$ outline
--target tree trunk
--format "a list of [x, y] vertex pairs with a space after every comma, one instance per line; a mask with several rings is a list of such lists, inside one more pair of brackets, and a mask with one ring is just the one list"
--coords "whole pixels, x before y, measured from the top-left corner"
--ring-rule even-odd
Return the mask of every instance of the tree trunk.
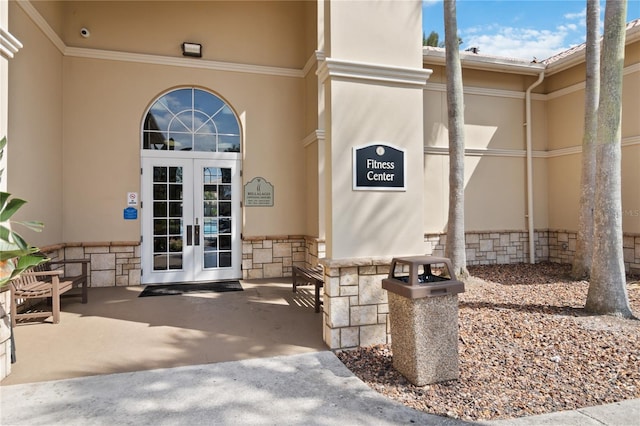
[[463, 95], [462, 72], [459, 54], [459, 46], [457, 30], [456, 5], [456, 0], [444, 0], [444, 6], [446, 59], [448, 123], [449, 147], [449, 206], [446, 251], [446, 257], [450, 258], [457, 278], [464, 279], [469, 276], [466, 263], [464, 215], [464, 168], [465, 152], [464, 129], [464, 104]]
[[598, 236], [595, 240], [589, 287], [585, 310], [600, 314], [610, 314], [626, 317], [632, 317], [626, 287], [625, 272], [623, 260], [621, 187], [621, 128], [622, 86], [625, 36], [626, 1], [606, 0], [604, 34], [602, 50], [601, 93], [607, 93], [599, 101], [597, 140], [596, 144], [597, 166], [595, 196], [594, 233]]
[[596, 162], [595, 146], [597, 137], [597, 120], [600, 78], [599, 69], [600, 64], [599, 29], [599, 21], [600, 11], [599, 0], [587, 0], [587, 8], [586, 61], [585, 104], [584, 136], [583, 134], [581, 181], [578, 228], [576, 250], [573, 262], [571, 275], [575, 279], [584, 279], [589, 277], [593, 252], [593, 212], [595, 188]]

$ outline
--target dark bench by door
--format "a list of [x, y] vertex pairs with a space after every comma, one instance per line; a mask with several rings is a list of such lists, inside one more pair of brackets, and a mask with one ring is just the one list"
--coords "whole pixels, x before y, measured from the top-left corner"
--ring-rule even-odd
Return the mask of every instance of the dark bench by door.
[[324, 283], [324, 272], [322, 267], [318, 266], [314, 268], [306, 268], [295, 266], [293, 266], [292, 274], [293, 288], [293, 293], [297, 292], [297, 287], [305, 285], [315, 285], [315, 312], [320, 312], [320, 306], [322, 303], [320, 300], [320, 288], [322, 288]]

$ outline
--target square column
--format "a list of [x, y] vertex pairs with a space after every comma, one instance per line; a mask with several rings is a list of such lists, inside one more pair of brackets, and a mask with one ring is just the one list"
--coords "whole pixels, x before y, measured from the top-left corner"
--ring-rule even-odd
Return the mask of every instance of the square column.
[[326, 242], [324, 314], [324, 340], [332, 348], [370, 345], [388, 342], [388, 302], [380, 284], [391, 257], [424, 254], [424, 179], [423, 90], [432, 71], [423, 69], [422, 55], [421, 0], [348, 2], [326, 0], [323, 6], [323, 32], [324, 60], [319, 63], [318, 76], [324, 90], [324, 126], [325, 134], [324, 167], [324, 195]]

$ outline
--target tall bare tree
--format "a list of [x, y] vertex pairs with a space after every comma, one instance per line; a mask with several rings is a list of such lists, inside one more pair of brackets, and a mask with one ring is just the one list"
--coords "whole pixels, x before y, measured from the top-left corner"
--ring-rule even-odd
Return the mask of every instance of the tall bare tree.
[[425, 37], [423, 33], [423, 46], [439, 47], [439, 34], [432, 30], [428, 37]]
[[627, 2], [618, 0], [606, 0], [601, 66], [601, 84], [600, 93], [607, 93], [600, 98], [598, 110], [598, 127], [596, 147], [597, 165], [595, 194], [594, 231], [598, 238], [594, 239], [594, 250], [590, 275], [590, 282], [585, 309], [595, 313], [632, 317], [626, 287], [625, 272], [623, 260], [621, 187], [621, 128], [622, 86], [625, 40]]
[[465, 151], [464, 128], [464, 106], [462, 76], [462, 72], [459, 53], [459, 41], [457, 31], [456, 0], [444, 0], [444, 7], [446, 64], [446, 79], [448, 118], [449, 155], [449, 209], [446, 247], [445, 254], [451, 260], [456, 276], [462, 280], [469, 276], [466, 263], [464, 213], [464, 163]]
[[571, 275], [575, 279], [583, 279], [589, 276], [593, 252], [593, 214], [596, 168], [596, 153], [595, 148], [597, 136], [597, 116], [599, 97], [600, 73], [599, 75], [600, 58], [599, 23], [600, 9], [599, 0], [587, 0], [586, 19], [586, 69], [585, 92], [585, 109], [584, 132], [582, 146], [582, 159], [580, 201], [576, 251], [574, 256]]

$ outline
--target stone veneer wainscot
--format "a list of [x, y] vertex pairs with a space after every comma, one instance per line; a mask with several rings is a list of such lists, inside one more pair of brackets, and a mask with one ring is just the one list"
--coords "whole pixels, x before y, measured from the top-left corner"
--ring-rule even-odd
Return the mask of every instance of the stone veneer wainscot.
[[[292, 235], [284, 236], [245, 237], [242, 246], [243, 279], [278, 278], [291, 276], [293, 264], [308, 267], [323, 264], [325, 268], [325, 285], [323, 291], [323, 337], [328, 346], [333, 349], [357, 347], [390, 342], [390, 330], [388, 322], [388, 303], [386, 291], [382, 289], [381, 282], [388, 274], [391, 257], [330, 260], [325, 258], [325, 241], [313, 237]], [[128, 286], [140, 284], [140, 247], [138, 242], [109, 242], [105, 243], [92, 243], [62, 244], [41, 248], [47, 255], [55, 259], [87, 259], [91, 260], [89, 287]], [[468, 265], [521, 263], [528, 262], [528, 232], [508, 231], [468, 232], [466, 236]], [[576, 233], [562, 230], [541, 230], [535, 232], [536, 262], [546, 261], [558, 263], [570, 263], [575, 253]], [[640, 235], [626, 234], [623, 241], [625, 269], [629, 272], [640, 275]], [[425, 238], [425, 251], [420, 254], [444, 256], [446, 234], [427, 234]], [[0, 359], [6, 367], [7, 347], [0, 351]], [[67, 268], [80, 267], [74, 265]]]

